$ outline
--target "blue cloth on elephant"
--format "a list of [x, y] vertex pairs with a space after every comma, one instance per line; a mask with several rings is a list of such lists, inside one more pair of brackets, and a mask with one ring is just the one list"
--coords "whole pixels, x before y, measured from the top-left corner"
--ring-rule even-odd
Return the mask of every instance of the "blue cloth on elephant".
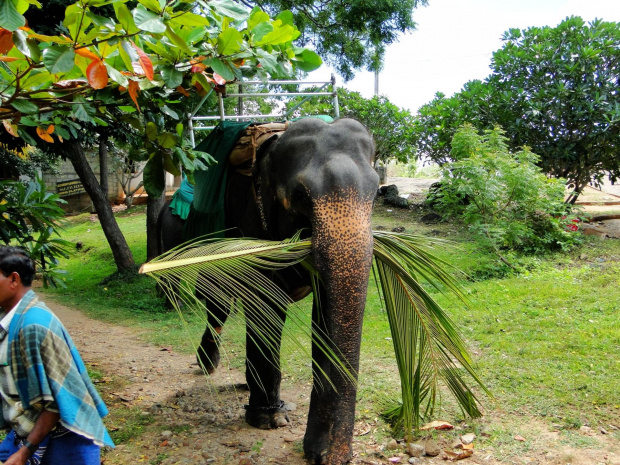
[[251, 123], [245, 122], [221, 121], [201, 143], [196, 146], [195, 150], [209, 153], [217, 161], [216, 165], [210, 166], [207, 170], [195, 171], [194, 176], [195, 183], [194, 190], [194, 197], [187, 220], [184, 226], [183, 239], [190, 240], [207, 234], [216, 233], [213, 237], [223, 237], [225, 226], [225, 190], [229, 165], [228, 157], [232, 149], [245, 130]]
[[23, 408], [27, 409], [38, 402], [54, 401], [60, 413], [60, 424], [70, 431], [91, 440], [99, 446], [107, 445], [113, 447], [114, 445], [101, 419], [108, 413], [106, 406], [90, 380], [85, 366], [70, 336], [58, 318], [36, 296], [31, 289], [23, 297], [9, 326], [8, 359]]
[[181, 219], [186, 220], [189, 214], [194, 194], [194, 186], [189, 182], [185, 176], [184, 176], [180, 186], [174, 194], [173, 194], [169, 208], [172, 210], [172, 214], [179, 216]]

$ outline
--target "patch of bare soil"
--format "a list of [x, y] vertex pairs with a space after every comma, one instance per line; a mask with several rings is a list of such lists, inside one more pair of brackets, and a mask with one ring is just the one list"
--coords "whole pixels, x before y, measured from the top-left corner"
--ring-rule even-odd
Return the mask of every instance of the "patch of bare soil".
[[[301, 450], [301, 443], [305, 429], [310, 387], [294, 385], [285, 378], [282, 385], [282, 396], [289, 402], [291, 425], [277, 430], [259, 430], [245, 424], [243, 405], [248, 402], [243, 373], [221, 366], [208, 383], [195, 363], [194, 356], [176, 353], [173, 348], [153, 346], [142, 342], [138, 330], [92, 320], [78, 311], [53, 302], [48, 296], [43, 296], [68, 329], [88, 367], [104, 374], [99, 387], [111, 412], [122, 406], [135, 408], [150, 424], [137, 438], [131, 439], [104, 453], [104, 462], [108, 465], [124, 465], [142, 463], [156, 465], [195, 464], [305, 464]], [[492, 444], [484, 433], [473, 441], [474, 454], [459, 463], [479, 464], [620, 465], [620, 452], [612, 434], [586, 430], [578, 432], [589, 445], [583, 448], [566, 446], [566, 432], [551, 431], [543, 424], [523, 422], [522, 427], [507, 444], [497, 440]], [[445, 464], [446, 451], [464, 452], [453, 448], [455, 435], [442, 432], [433, 435], [437, 444], [436, 456], [425, 455], [415, 457], [421, 451], [431, 452], [433, 445], [423, 442], [406, 452], [406, 445], [377, 438], [378, 422], [361, 422], [356, 423], [353, 464]], [[123, 424], [123, 417], [107, 422], [109, 427], [130, 428], [135, 426]], [[504, 420], [490, 413], [484, 424], [502, 424]]]

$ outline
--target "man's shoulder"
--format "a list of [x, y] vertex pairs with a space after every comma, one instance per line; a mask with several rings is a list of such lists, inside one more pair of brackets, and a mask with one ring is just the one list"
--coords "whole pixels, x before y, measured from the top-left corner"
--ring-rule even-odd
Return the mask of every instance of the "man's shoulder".
[[36, 326], [40, 327], [51, 328], [60, 323], [58, 319], [54, 313], [42, 303], [38, 302], [23, 313], [21, 325], [22, 327], [29, 326]]

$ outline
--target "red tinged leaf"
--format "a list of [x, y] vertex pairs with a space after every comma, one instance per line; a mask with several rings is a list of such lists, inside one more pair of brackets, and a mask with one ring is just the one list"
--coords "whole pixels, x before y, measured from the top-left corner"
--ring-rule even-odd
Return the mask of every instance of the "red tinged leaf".
[[5, 29], [0, 28], [0, 54], [6, 54], [12, 49], [14, 45], [12, 39], [12, 32]]
[[3, 119], [2, 122], [7, 132], [14, 137], [19, 137], [17, 131], [17, 125], [12, 124], [8, 119]]
[[214, 71], [213, 76], [213, 81], [218, 85], [225, 85], [227, 81], [222, 77], [216, 73]]
[[128, 91], [138, 111], [140, 111], [140, 108], [137, 101], [137, 98], [139, 90], [139, 85], [138, 81], [132, 80], [129, 81]]
[[63, 80], [53, 83], [52, 82], [53, 87], [64, 89], [67, 89], [79, 87], [84, 85], [87, 84], [87, 81], [82, 79], [74, 79], [70, 80]]
[[102, 59], [93, 52], [87, 48], [83, 47], [85, 48], [77, 48], [75, 49], [75, 53], [80, 56], [84, 57], [93, 61], [98, 61]]
[[205, 70], [206, 68], [206, 66], [202, 63], [197, 63], [192, 65], [191, 72], [194, 73], [201, 72]]
[[102, 60], [98, 60], [92, 62], [87, 68], [87, 72], [86, 72], [88, 81], [91, 87], [95, 89], [102, 89], [106, 87], [108, 83], [108, 77], [107, 70]]
[[53, 134], [55, 130], [55, 126], [52, 124], [48, 126], [47, 131], [46, 129], [47, 134]]
[[54, 141], [50, 134], [44, 129], [40, 127], [37, 127], [36, 130], [37, 135], [43, 140], [50, 143], [54, 143]]
[[137, 51], [139, 58], [139, 62], [146, 77], [150, 80], [154, 80], [154, 75], [153, 66], [151, 61], [147, 54], [141, 49], [133, 42], [131, 42], [133, 47]]
[[10, 57], [4, 56], [0, 56], [0, 61], [9, 62], [11, 62], [22, 59], [24, 58]]
[[179, 86], [175, 89], [183, 95], [187, 97], [191, 96], [190, 95], [182, 86]]

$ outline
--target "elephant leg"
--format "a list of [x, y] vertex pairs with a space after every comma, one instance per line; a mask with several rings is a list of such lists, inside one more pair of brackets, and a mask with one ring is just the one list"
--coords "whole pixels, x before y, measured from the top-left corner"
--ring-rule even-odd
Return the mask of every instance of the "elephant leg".
[[[357, 374], [359, 363], [359, 349], [361, 338], [362, 315], [348, 315], [347, 321], [338, 321], [337, 315], [330, 311], [328, 305], [324, 301], [320, 314], [315, 304], [313, 311], [313, 328], [321, 334], [329, 334], [331, 350], [340, 357], [348, 368], [350, 375], [345, 374], [331, 362], [314, 339], [312, 350], [314, 378], [306, 431], [303, 443], [305, 456], [313, 464], [340, 465], [348, 462], [352, 456], [352, 438], [355, 415]], [[325, 292], [321, 292], [319, 297], [325, 300]]]
[[[221, 333], [224, 325], [228, 317], [230, 309], [222, 306], [221, 302], [209, 301], [206, 295], [202, 293], [198, 287], [196, 291], [197, 298], [205, 301], [207, 308], [207, 324], [196, 353], [198, 363], [205, 372], [210, 375], [214, 373], [220, 362], [220, 353], [219, 348], [221, 340]], [[203, 276], [203, 282], [211, 286], [216, 286], [219, 284], [209, 280]], [[231, 302], [235, 301], [231, 296]]]
[[198, 363], [205, 372], [210, 375], [214, 373], [220, 362], [220, 353], [219, 348], [221, 337], [222, 328], [228, 316], [228, 311], [216, 306], [208, 311], [208, 323], [202, 337], [196, 353]]
[[249, 402], [246, 408], [245, 418], [249, 425], [262, 429], [267, 429], [285, 426], [289, 423], [287, 411], [284, 407], [284, 403], [280, 398], [280, 385], [281, 381], [280, 358], [281, 336], [286, 316], [284, 312], [276, 309], [272, 310], [269, 315], [259, 314], [249, 308], [246, 312], [246, 378], [250, 392]]

